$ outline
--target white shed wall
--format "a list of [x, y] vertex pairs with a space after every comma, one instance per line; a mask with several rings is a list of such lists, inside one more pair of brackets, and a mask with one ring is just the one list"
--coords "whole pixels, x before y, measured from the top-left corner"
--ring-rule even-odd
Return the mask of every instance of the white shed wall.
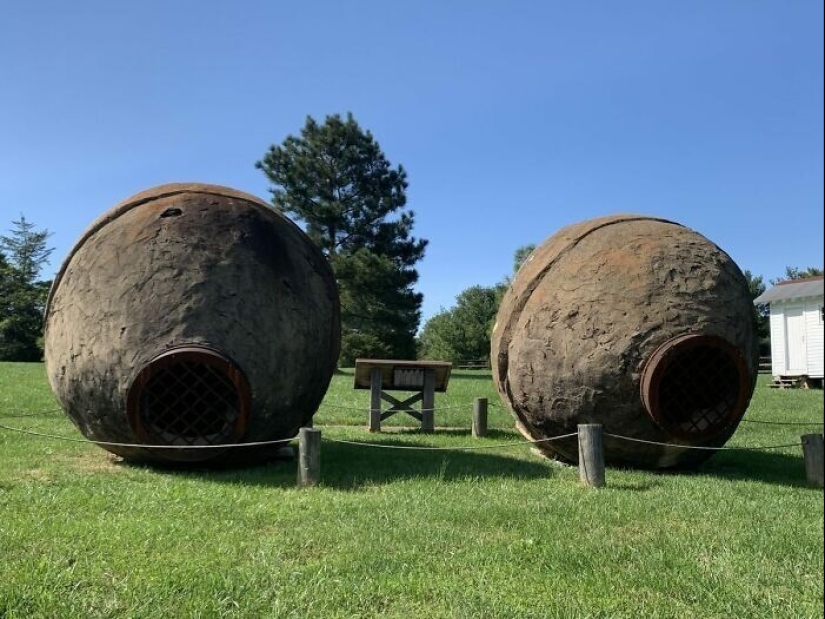
[[785, 320], [785, 329], [786, 363], [785, 373], [789, 375], [802, 376], [808, 374], [807, 361], [805, 307], [804, 302], [787, 303], [784, 308]]
[[770, 326], [771, 350], [772, 375], [776, 378], [785, 373], [785, 364], [786, 354], [785, 339], [784, 316], [784, 303], [770, 303]]
[[[773, 376], [796, 374], [804, 374], [814, 378], [823, 378], [825, 374], [825, 329], [823, 325], [821, 310], [824, 299], [810, 299], [776, 302], [770, 304], [770, 320], [772, 371]], [[801, 307], [804, 320], [804, 338], [797, 337], [795, 342], [788, 342], [789, 335], [787, 328], [788, 319], [794, 320], [792, 316], [797, 315]], [[804, 368], [787, 368], [788, 357], [799, 357], [800, 353], [805, 356]], [[804, 351], [799, 350], [799, 346], [804, 346]]]
[[808, 377], [817, 378], [823, 378], [825, 375], [825, 340], [821, 310], [823, 304], [822, 300], [811, 299], [806, 303], [805, 312], [807, 350]]

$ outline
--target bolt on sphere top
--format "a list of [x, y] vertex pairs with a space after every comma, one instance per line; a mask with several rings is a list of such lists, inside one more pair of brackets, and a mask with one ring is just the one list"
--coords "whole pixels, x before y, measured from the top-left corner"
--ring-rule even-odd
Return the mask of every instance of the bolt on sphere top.
[[[57, 273], [47, 304], [45, 319], [45, 358], [49, 382], [64, 411], [87, 438], [97, 441], [137, 444], [141, 447], [105, 447], [127, 458], [150, 461], [249, 462], [268, 458], [278, 447], [224, 448], [220, 445], [289, 439], [312, 418], [326, 391], [335, 368], [340, 346], [339, 303], [335, 279], [325, 256], [293, 222], [256, 197], [229, 188], [202, 184], [172, 184], [156, 187], [129, 198], [101, 216], [84, 233]], [[192, 449], [164, 449], [153, 446], [196, 447]]]

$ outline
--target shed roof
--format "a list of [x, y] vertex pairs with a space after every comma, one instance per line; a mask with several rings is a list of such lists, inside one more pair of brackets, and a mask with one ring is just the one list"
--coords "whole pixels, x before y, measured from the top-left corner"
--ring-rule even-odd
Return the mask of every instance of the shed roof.
[[776, 285], [759, 296], [754, 300], [754, 304], [764, 304], [786, 300], [816, 297], [821, 297], [825, 296], [825, 280], [822, 276], [794, 280], [790, 280], [777, 283]]

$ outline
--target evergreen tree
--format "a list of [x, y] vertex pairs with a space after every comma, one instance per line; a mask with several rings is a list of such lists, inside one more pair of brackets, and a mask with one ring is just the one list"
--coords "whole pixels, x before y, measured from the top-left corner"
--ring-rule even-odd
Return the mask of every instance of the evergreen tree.
[[0, 236], [0, 251], [5, 252], [8, 260], [14, 268], [17, 278], [28, 284], [33, 284], [39, 275], [43, 265], [47, 262], [53, 248], [46, 248], [46, 242], [51, 233], [47, 230], [37, 231], [34, 223], [28, 222], [22, 214], [20, 219], [12, 222], [14, 227], [10, 232], [10, 236]]
[[414, 212], [405, 209], [407, 181], [403, 166], [392, 167], [370, 132], [363, 130], [349, 113], [344, 120], [338, 115], [328, 116], [322, 125], [309, 116], [299, 136], [288, 136], [281, 145], [272, 145], [263, 159], [255, 164], [273, 184], [272, 200], [275, 207], [304, 223], [307, 234], [329, 258], [338, 279], [342, 308], [342, 365], [349, 365], [358, 356], [414, 358], [415, 348], [414, 337], [419, 323], [422, 295], [412, 290], [419, 277], [414, 265], [423, 258], [427, 240], [413, 238]]
[[523, 263], [536, 248], [536, 244], [530, 244], [518, 247], [514, 253], [513, 275], [515, 275], [518, 271]]
[[8, 236], [0, 236], [0, 360], [13, 361], [39, 361], [42, 357], [42, 317], [50, 285], [49, 281], [38, 281], [40, 271], [53, 250], [45, 246], [50, 233], [46, 230], [37, 231], [34, 225], [21, 216], [20, 220], [13, 222], [14, 228]]

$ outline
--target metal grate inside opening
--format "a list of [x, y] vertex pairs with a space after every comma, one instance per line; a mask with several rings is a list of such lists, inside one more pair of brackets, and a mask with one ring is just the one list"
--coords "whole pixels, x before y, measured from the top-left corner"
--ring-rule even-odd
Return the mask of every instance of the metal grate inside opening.
[[739, 420], [744, 413], [749, 376], [742, 356], [732, 345], [717, 337], [692, 334], [675, 338], [662, 346], [652, 356], [643, 374], [642, 387], [642, 399], [647, 410], [657, 424], [675, 436], [688, 439], [712, 436], [721, 432]]
[[148, 445], [219, 445], [232, 442], [242, 435], [246, 427], [249, 405], [249, 389], [245, 378], [232, 362], [216, 352], [206, 349], [188, 348], [168, 352], [149, 363], [136, 379], [129, 397], [129, 415], [132, 426], [139, 438]]
[[739, 397], [739, 377], [733, 360], [721, 350], [709, 347], [700, 347], [677, 355], [662, 378], [659, 389], [661, 415], [666, 418], [669, 425], [684, 435], [700, 435], [712, 432], [718, 425], [726, 423]]
[[163, 369], [151, 378], [141, 394], [140, 407], [141, 420], [148, 434], [162, 444], [195, 445], [215, 445], [225, 441], [231, 434], [240, 413], [239, 394], [230, 380], [217, 369], [198, 362], [182, 362]]

